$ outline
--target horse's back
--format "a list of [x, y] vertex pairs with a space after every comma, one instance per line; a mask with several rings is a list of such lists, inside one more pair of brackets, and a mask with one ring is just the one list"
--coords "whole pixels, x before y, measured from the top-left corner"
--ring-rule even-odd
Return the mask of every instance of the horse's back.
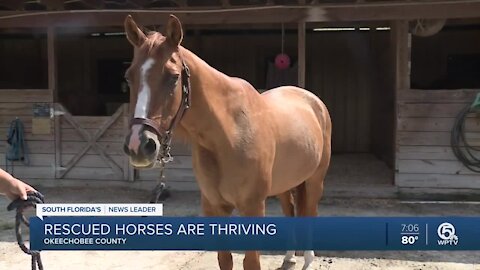
[[328, 110], [319, 97], [309, 91], [293, 86], [283, 86], [268, 90], [261, 95], [265, 102], [269, 112], [270, 118], [274, 128], [274, 135], [276, 142], [276, 153], [273, 171], [272, 195], [278, 194], [287, 190], [291, 187], [301, 183], [315, 172], [321, 163], [325, 147], [330, 147], [331, 127], [331, 122]]
[[321, 103], [323, 108], [325, 106], [320, 98], [311, 92], [305, 89], [294, 86], [278, 86], [280, 87], [273, 88], [266, 91], [261, 94], [265, 99], [274, 98], [285, 98], [294, 102], [305, 102]]
[[[266, 103], [271, 103], [275, 106], [287, 107], [291, 108], [290, 112], [295, 113], [295, 108], [300, 109], [310, 110], [310, 109], [314, 111], [321, 125], [326, 130], [324, 131], [329, 132], [328, 128], [331, 124], [330, 116], [327, 108], [323, 101], [317, 96], [311, 92], [307, 90], [294, 86], [282, 86], [273, 88], [262, 93], [263, 98], [268, 102]], [[305, 105], [310, 105], [306, 108]]]

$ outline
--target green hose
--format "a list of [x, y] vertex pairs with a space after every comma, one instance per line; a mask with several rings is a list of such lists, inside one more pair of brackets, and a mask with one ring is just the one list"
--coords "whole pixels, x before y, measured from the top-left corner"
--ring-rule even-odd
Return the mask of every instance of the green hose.
[[454, 125], [451, 131], [451, 145], [453, 152], [459, 161], [466, 167], [473, 172], [480, 173], [480, 159], [478, 153], [480, 151], [480, 147], [473, 146], [468, 143], [466, 139], [465, 121], [468, 115], [472, 113], [480, 113], [480, 93], [478, 93], [476, 99], [472, 104], [468, 105], [460, 111], [455, 120]]

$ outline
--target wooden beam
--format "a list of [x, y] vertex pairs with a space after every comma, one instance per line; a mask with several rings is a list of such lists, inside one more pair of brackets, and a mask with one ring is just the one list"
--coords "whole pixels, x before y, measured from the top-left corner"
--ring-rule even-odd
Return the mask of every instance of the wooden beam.
[[398, 101], [402, 103], [421, 103], [427, 101], [430, 103], [468, 103], [472, 102], [478, 93], [478, 89], [456, 89], [452, 95], [452, 90], [429, 90], [409, 89], [405, 89], [400, 92], [398, 97]]
[[305, 77], [306, 61], [305, 54], [306, 48], [305, 50], [306, 38], [306, 27], [305, 22], [299, 22], [298, 25], [298, 78], [298, 86], [304, 88], [305, 86]]
[[61, 178], [60, 175], [61, 174], [60, 170], [62, 166], [62, 157], [61, 153], [62, 149], [61, 125], [61, 122], [60, 115], [56, 115], [56, 112], [61, 111], [61, 105], [56, 103], [54, 103], [54, 113], [55, 111], [54, 120], [54, 136], [55, 144], [54, 142], [55, 160], [55, 170], [54, 174], [56, 179]]
[[[130, 163], [129, 158], [127, 155], [123, 155], [124, 161], [123, 166], [124, 180], [129, 181], [134, 181], [134, 169], [132, 165]], [[123, 130], [124, 134], [128, 134], [129, 130], [129, 122], [130, 118], [129, 105], [128, 103], [122, 105], [123, 113], [122, 117], [123, 119]]]
[[171, 12], [178, 16], [184, 25], [237, 24], [296, 22], [300, 20], [304, 15], [298, 8], [292, 7], [283, 8], [275, 7], [271, 7], [271, 9], [252, 9], [244, 8], [240, 10], [230, 9], [211, 10], [206, 12], [173, 10], [80, 10], [61, 12], [20, 12], [16, 14], [3, 15], [0, 11], [0, 28], [27, 27], [45, 27], [49, 26], [66, 27], [92, 27], [115, 26], [123, 26], [126, 15], [132, 15], [137, 22], [143, 25], [158, 25], [159, 23], [166, 22]]
[[[47, 27], [47, 47], [48, 83], [49, 93], [51, 96], [52, 102], [56, 102], [57, 102], [58, 98], [57, 83], [57, 70], [55, 48], [55, 31], [54, 27]], [[58, 116], [54, 114], [54, 138], [55, 142], [54, 146], [55, 156], [55, 170], [54, 175], [56, 179], [59, 175], [58, 169], [61, 168], [62, 163], [61, 156], [61, 124], [60, 120]], [[53, 103], [53, 108], [55, 113], [57, 110], [57, 106]]]
[[369, 20], [373, 21], [384, 20], [412, 20], [421, 18], [425, 19], [446, 18], [475, 18], [479, 17], [480, 1], [474, 0], [463, 0], [451, 1], [412, 1], [392, 2], [388, 3], [384, 2], [359, 3], [355, 4], [319, 5], [312, 7], [307, 11], [307, 15], [304, 21], [311, 22], [334, 21], [362, 21]]
[[47, 32], [47, 48], [48, 70], [48, 87], [50, 91], [53, 96], [53, 102], [57, 102], [58, 98], [57, 83], [57, 67], [56, 63], [55, 42], [55, 29], [52, 27], [48, 27]]
[[53, 102], [52, 95], [50, 89], [0, 89], [0, 102], [5, 103], [18, 103], [39, 102], [49, 103]]
[[408, 21], [393, 21], [391, 36], [392, 44], [394, 46], [395, 62], [395, 87], [397, 92], [406, 89], [410, 89], [410, 38]]
[[[410, 57], [408, 21], [394, 21], [392, 24], [392, 30], [390, 33], [390, 40], [392, 48], [393, 80], [394, 78], [393, 90], [395, 93], [395, 106], [394, 111], [395, 115], [394, 120], [394, 149], [398, 149], [401, 139], [399, 135], [399, 122], [398, 120], [400, 116], [399, 97], [402, 93], [402, 90], [410, 89], [410, 76], [409, 67]], [[395, 152], [394, 165], [395, 171], [398, 171], [399, 160], [397, 154], [398, 150]], [[399, 182], [398, 174], [395, 174], [394, 181], [395, 185], [399, 185], [398, 180]]]
[[15, 14], [0, 12], [0, 28], [23, 27], [43, 27], [52, 26], [75, 27], [102, 26], [122, 26], [125, 18], [129, 14], [135, 17], [139, 23], [146, 25], [154, 25], [166, 20], [171, 12], [176, 14], [184, 24], [237, 24], [245, 23], [254, 24], [292, 22], [304, 21], [309, 22], [356, 21], [411, 20], [421, 18], [427, 19], [432, 18], [479, 18], [480, 1], [468, 0], [451, 0], [438, 2], [394, 2], [390, 3], [378, 2], [359, 4], [340, 4], [297, 6], [271, 6], [213, 9], [193, 9], [125, 10], [75, 10], [52, 12], [19, 12]]
[[418, 189], [419, 188], [449, 188], [458, 190], [461, 189], [469, 189], [469, 193], [475, 191], [474, 189], [480, 189], [480, 181], [478, 181], [478, 175], [466, 175], [444, 174], [439, 173], [429, 174], [414, 174], [416, 173], [410, 174], [396, 173], [397, 183], [397, 187], [410, 187]]

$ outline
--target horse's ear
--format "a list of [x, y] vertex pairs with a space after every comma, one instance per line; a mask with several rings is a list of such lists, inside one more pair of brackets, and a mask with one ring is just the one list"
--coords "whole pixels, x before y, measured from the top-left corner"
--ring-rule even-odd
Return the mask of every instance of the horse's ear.
[[127, 38], [132, 45], [138, 47], [142, 45], [146, 39], [146, 35], [142, 32], [133, 19], [131, 15], [128, 15], [125, 20], [124, 25]]
[[166, 36], [167, 40], [171, 45], [176, 47], [180, 45], [182, 41], [183, 37], [183, 32], [181, 23], [179, 19], [175, 16], [171, 14], [167, 23], [166, 28]]

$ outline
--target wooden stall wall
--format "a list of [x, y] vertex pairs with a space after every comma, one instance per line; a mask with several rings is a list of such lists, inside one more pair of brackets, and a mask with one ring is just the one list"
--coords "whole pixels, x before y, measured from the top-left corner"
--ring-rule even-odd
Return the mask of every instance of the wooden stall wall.
[[122, 106], [111, 116], [73, 116], [60, 104], [56, 104], [56, 110], [61, 113], [57, 122], [59, 131], [57, 137], [56, 144], [58, 160], [58, 171], [55, 178], [69, 179], [110, 180], [118, 181], [123, 180], [132, 180], [130, 176], [130, 166], [128, 163], [128, 158], [123, 152], [123, 144], [125, 135], [127, 131], [128, 119], [128, 110], [126, 105]]
[[[452, 151], [450, 141], [450, 134], [456, 116], [461, 109], [472, 102], [478, 90], [432, 90], [405, 90], [399, 94], [397, 136], [397, 171], [396, 182], [398, 186], [403, 187], [461, 188], [480, 188], [480, 175], [469, 170], [455, 157]], [[478, 117], [472, 117], [467, 120], [467, 132], [466, 136], [470, 144], [480, 147], [480, 121]]]
[[45, 103], [51, 106], [53, 101], [53, 95], [49, 90], [37, 89], [33, 90], [21, 89], [10, 90], [0, 89], [0, 133], [3, 139], [0, 142], [0, 166], [6, 170], [5, 155], [8, 145], [6, 141], [8, 130], [11, 122], [17, 117], [23, 122], [25, 130], [25, 137], [28, 153], [29, 165], [25, 165], [20, 161], [15, 161], [14, 164], [13, 174], [17, 177], [27, 179], [53, 179], [55, 176], [55, 155], [54, 132], [54, 125], [53, 120], [49, 120], [51, 125], [50, 134], [33, 134], [32, 131], [33, 108], [35, 103]]
[[[471, 104], [479, 90], [475, 89], [427, 90], [404, 88], [398, 89], [397, 118], [397, 147], [396, 151], [397, 159], [396, 185], [400, 187], [416, 188], [420, 187], [425, 188], [476, 189], [480, 189], [480, 174], [468, 170], [454, 155], [451, 148], [450, 137], [455, 118], [464, 107]], [[449, 54], [462, 53], [480, 53], [480, 39], [476, 37], [446, 33], [442, 33], [430, 38], [430, 43], [425, 39], [412, 40], [412, 60], [421, 62], [412, 64], [412, 81], [419, 85], [421, 81], [431, 84], [445, 71], [445, 63]], [[471, 145], [480, 146], [480, 120], [478, 116], [471, 115], [466, 121], [466, 137]], [[414, 69], [430, 60], [435, 61], [430, 64], [432, 70]], [[409, 59], [408, 52], [403, 51], [402, 58]], [[401, 44], [406, 44], [404, 39]]]

